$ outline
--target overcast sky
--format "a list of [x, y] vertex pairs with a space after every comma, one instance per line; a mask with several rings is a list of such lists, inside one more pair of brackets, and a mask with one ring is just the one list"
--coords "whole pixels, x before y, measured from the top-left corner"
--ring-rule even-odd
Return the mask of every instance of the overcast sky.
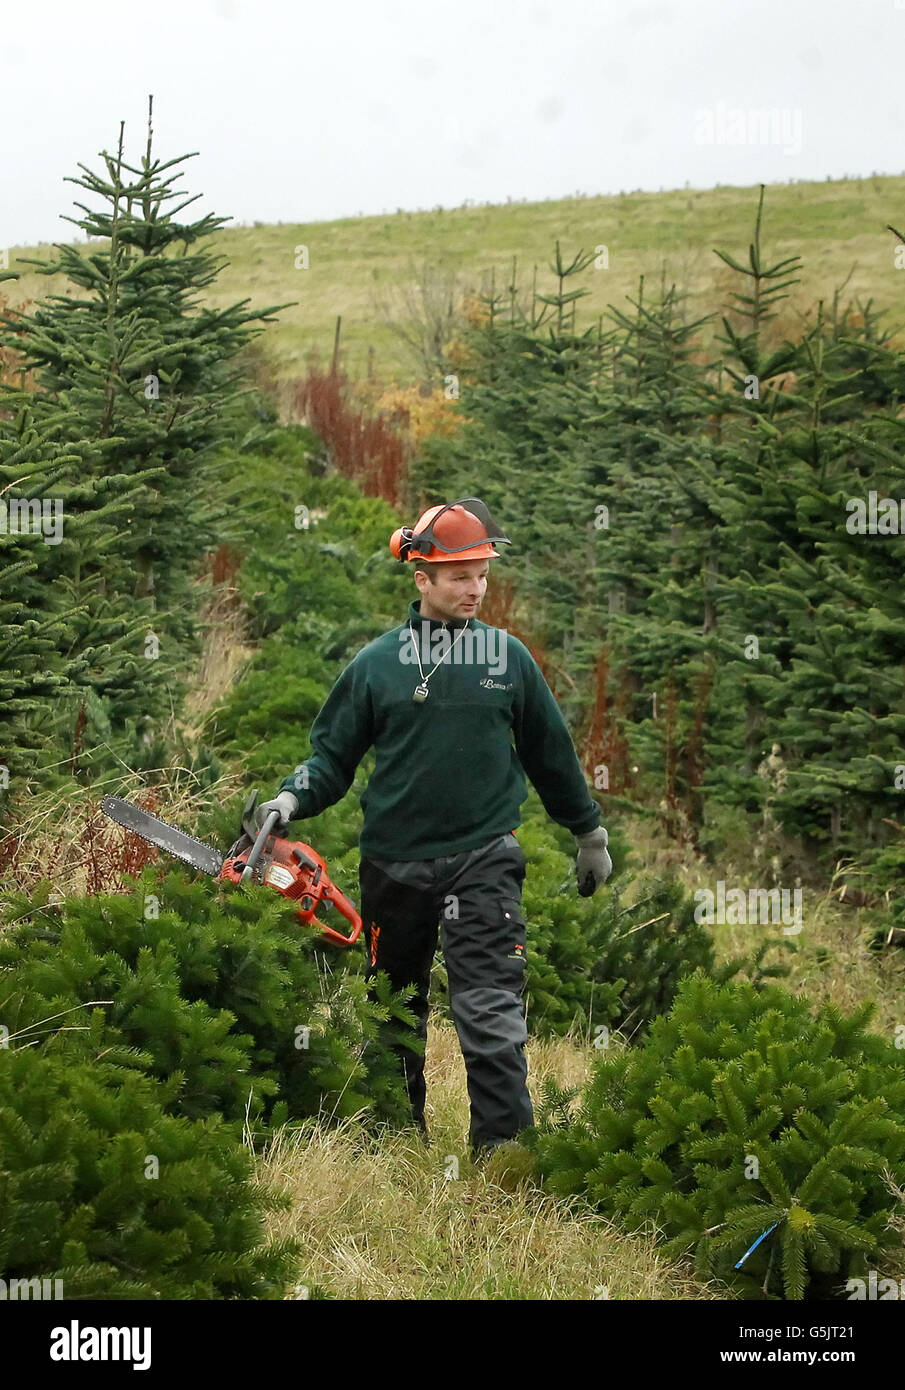
[[192, 213], [215, 212], [242, 222], [300, 222], [460, 204], [691, 186], [695, 188], [905, 171], [904, 103], [905, 0], [451, 0], [156, 0], [151, 4], [112, 0], [17, 4], [7, 1], [2, 18], [0, 100], [0, 247], [82, 237], [60, 217], [83, 192], [62, 180], [116, 142], [121, 118], [126, 122], [126, 153], [137, 160], [143, 147], [148, 92], [155, 94], [155, 152], [167, 159], [197, 149], [180, 186], [203, 194]]

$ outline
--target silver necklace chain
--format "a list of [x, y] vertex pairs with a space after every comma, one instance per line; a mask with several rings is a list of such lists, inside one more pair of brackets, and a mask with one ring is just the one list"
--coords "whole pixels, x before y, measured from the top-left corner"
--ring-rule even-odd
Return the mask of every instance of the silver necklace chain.
[[444, 661], [466, 630], [469, 620], [467, 620], [452, 644], [449, 650], [435, 665], [426, 677], [422, 667], [418, 650], [418, 646], [411, 623], [409, 618], [409, 627], [412, 636], [415, 653], [421, 679], [421, 683], [417, 686], [413, 695], [413, 701], [420, 703], [427, 699], [429, 692], [427, 683], [438, 668]]

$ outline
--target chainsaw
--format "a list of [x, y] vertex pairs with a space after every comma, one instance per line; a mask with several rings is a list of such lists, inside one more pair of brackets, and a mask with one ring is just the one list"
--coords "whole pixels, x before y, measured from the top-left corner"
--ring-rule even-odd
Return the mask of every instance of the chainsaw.
[[[351, 901], [331, 882], [324, 859], [309, 845], [276, 837], [272, 833], [279, 819], [279, 811], [270, 812], [259, 831], [254, 821], [258, 792], [252, 791], [243, 810], [240, 837], [225, 854], [180, 830], [132, 803], [114, 796], [105, 796], [100, 804], [101, 811], [115, 822], [178, 859], [222, 881], [237, 883], [257, 882], [267, 884], [298, 905], [297, 916], [302, 923], [313, 923], [321, 929], [322, 941], [345, 947], [353, 945], [361, 934], [362, 920]], [[318, 920], [315, 914], [322, 901], [332, 904], [353, 928], [347, 936]]]

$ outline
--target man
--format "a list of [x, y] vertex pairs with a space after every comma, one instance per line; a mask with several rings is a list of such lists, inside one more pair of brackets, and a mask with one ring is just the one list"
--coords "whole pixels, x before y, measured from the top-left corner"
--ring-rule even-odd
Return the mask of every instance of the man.
[[[411, 602], [407, 622], [366, 645], [341, 673], [311, 728], [312, 755], [258, 811], [259, 825], [271, 810], [279, 810], [282, 822], [314, 815], [344, 796], [368, 747], [376, 747], [376, 768], [361, 799], [365, 819], [360, 840], [361, 911], [369, 959], [368, 978], [384, 969], [396, 989], [414, 987], [418, 1038], [426, 1042], [429, 982], [439, 932], [447, 970], [450, 1006], [466, 1066], [471, 1112], [469, 1140], [473, 1156], [480, 1157], [534, 1123], [524, 1052], [527, 1036], [523, 1005], [526, 939], [520, 897], [527, 864], [514, 832], [530, 778], [550, 816], [576, 834], [578, 891], [587, 897], [612, 871], [598, 804], [591, 797], [564, 719], [536, 662], [521, 641], [478, 620], [495, 542], [511, 544], [477, 497], [428, 508], [414, 529], [396, 530], [389, 544], [394, 557], [412, 564], [420, 599]], [[397, 1047], [415, 1122], [426, 1133], [424, 1059], [411, 1048]]]

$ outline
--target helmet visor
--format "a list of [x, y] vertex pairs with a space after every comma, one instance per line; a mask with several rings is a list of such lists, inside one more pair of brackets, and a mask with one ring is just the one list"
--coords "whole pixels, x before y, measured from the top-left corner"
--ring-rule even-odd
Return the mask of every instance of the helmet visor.
[[448, 504], [433, 518], [426, 529], [414, 535], [412, 539], [413, 546], [422, 551], [431, 546], [447, 554], [453, 554], [474, 548], [477, 542], [472, 540], [463, 545], [452, 547], [445, 545], [435, 537], [434, 530], [436, 524], [444, 514], [452, 508], [460, 505], [477, 517], [485, 528], [487, 541], [493, 543], [511, 544], [510, 540], [491, 515], [485, 504], [479, 498], [464, 498]]

